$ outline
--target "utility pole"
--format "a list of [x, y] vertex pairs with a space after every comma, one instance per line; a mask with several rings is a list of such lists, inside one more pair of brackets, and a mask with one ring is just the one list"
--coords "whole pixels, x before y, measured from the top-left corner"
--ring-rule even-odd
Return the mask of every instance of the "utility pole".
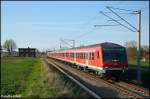
[[[70, 40], [66, 39], [68, 40], [60, 39], [60, 41], [69, 46], [73, 48], [75, 47], [75, 40]], [[72, 45], [67, 42], [68, 41], [72, 41], [73, 42]]]
[[75, 46], [75, 40], [69, 40], [73, 42], [73, 49]]
[[61, 44], [60, 42], [60, 51], [62, 49]]
[[137, 41], [137, 78], [139, 85], [141, 81], [141, 68], [140, 64], [141, 54], [141, 49], [140, 51], [141, 47], [140, 49], [141, 45], [141, 10], [139, 10], [137, 11], [138, 15], [138, 32], [137, 30], [138, 34], [137, 38], [138, 36]]

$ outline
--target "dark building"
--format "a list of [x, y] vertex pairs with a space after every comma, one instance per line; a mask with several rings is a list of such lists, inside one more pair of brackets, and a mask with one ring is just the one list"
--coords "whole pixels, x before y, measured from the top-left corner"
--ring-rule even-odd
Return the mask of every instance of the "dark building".
[[36, 48], [31, 48], [27, 47], [29, 48], [19, 48], [19, 56], [24, 57], [36, 57]]

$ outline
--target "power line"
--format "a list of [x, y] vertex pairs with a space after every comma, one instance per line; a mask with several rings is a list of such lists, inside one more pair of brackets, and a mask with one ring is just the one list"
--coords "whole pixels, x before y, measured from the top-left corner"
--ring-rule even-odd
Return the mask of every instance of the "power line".
[[122, 26], [132, 31], [132, 32], [136, 32], [130, 28], [126, 26], [114, 19], [107, 15], [101, 11], [100, 12], [100, 13], [112, 20], [116, 22]]
[[[120, 14], [136, 14], [134, 13], [117, 13]], [[102, 12], [107, 14], [108, 13], [113, 13], [111, 12]]]
[[127, 11], [134, 11], [132, 10], [123, 9], [112, 7], [109, 6], [109, 8], [120, 10]]
[[[75, 39], [77, 39], [81, 38], [86, 35], [90, 33], [88, 32], [94, 32], [92, 31], [96, 30], [96, 28], [92, 28], [91, 30], [87, 32], [76, 37]], [[110, 21], [108, 20], [104, 23], [102, 24], [104, 25]]]
[[[87, 22], [83, 24], [83, 26], [87, 26], [88, 24], [89, 23], [96, 18], [99, 14], [100, 13], [97, 14]], [[84, 33], [84, 34], [77, 36], [76, 39], [80, 39], [78, 38], [82, 37], [88, 33]], [[113, 5], [114, 6], [122, 3], [122, 1], [120, 1], [116, 3], [111, 5], [112, 6]], [[92, 29], [90, 32], [94, 30], [96, 29]], [[123, 14], [123, 13], [122, 12], [122, 14]], [[79, 29], [80, 29], [80, 28], [79, 27]], [[82, 27], [82, 29], [83, 29], [83, 28]]]
[[[75, 38], [76, 39], [77, 39], [81, 38], [87, 34], [89, 33], [87, 32], [85, 33], [80, 35]], [[92, 32], [97, 29], [93, 28], [88, 32]]]
[[107, 7], [109, 10], [121, 19], [125, 22], [130, 26], [136, 30], [137, 31], [138, 31], [137, 28], [136, 28], [131, 24], [120, 16], [109, 7]]
[[94, 25], [95, 27], [100, 26], [120, 26], [117, 24], [114, 24], [110, 25]]

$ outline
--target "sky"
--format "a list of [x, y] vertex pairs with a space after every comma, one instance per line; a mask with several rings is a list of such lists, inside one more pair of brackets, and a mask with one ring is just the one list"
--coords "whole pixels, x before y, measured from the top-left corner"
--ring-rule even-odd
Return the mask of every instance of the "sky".
[[[1, 44], [3, 45], [7, 39], [13, 39], [16, 43], [18, 48], [22, 48], [31, 47], [36, 48], [40, 50], [51, 49], [59, 49], [61, 43], [62, 47], [69, 46], [59, 40], [64, 39], [67, 43], [72, 44], [71, 40], [75, 40], [75, 46], [88, 45], [106, 42], [111, 42], [119, 44], [123, 46], [125, 42], [134, 40], [137, 41], [138, 36], [138, 32], [133, 32], [116, 23], [100, 13], [100, 11], [106, 12], [110, 12], [110, 10], [106, 8], [107, 6], [124, 9], [133, 10], [142, 10], [141, 21], [141, 45], [149, 45], [149, 1], [1, 1]], [[138, 14], [132, 14], [131, 15], [132, 11], [126, 11], [122, 10], [112, 9], [136, 28], [138, 27]], [[123, 24], [131, 28], [131, 27], [112, 13], [104, 13], [111, 17]], [[94, 27], [94, 25], [104, 25], [100, 27]], [[105, 25], [116, 25], [114, 26], [103, 26]]]

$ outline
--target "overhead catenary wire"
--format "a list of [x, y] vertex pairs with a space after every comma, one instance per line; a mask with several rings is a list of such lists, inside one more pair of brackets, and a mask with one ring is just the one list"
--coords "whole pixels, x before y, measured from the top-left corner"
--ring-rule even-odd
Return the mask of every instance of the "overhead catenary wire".
[[124, 9], [112, 7], [109, 6], [109, 8], [121, 10], [126, 11], [134, 11], [132, 10]]
[[[136, 14], [132, 12], [133, 13], [117, 13], [120, 14]], [[111, 12], [102, 12], [107, 14], [108, 13], [113, 13]]]
[[132, 31], [133, 32], [137, 32], [135, 31], [130, 28], [126, 26], [114, 19], [104, 13], [102, 12], [104, 11], [100, 11], [100, 13], [112, 20], [124, 27]]
[[[131, 11], [133, 10], [123, 9], [118, 8], [114, 7], [111, 6], [114, 6], [119, 5], [123, 3], [123, 1], [120, 1], [112, 5], [110, 5], [108, 6], [114, 9], [125, 11]], [[89, 23], [99, 15], [97, 13], [93, 18], [92, 17], [90, 21], [86, 22], [84, 26], [88, 25], [88, 23]], [[79, 38], [84, 36], [85, 35], [89, 33], [87, 32], [85, 33], [75, 37], [75, 39], [79, 39]], [[118, 13], [121, 14], [127, 14], [125, 15], [130, 14], [132, 15], [136, 13], [133, 12], [129, 12], [131, 13]], [[147, 7], [148, 6], [144, 7], [141, 9], [146, 9]], [[106, 13], [113, 13], [111, 12], [103, 12]], [[92, 30], [96, 30], [94, 29], [90, 30], [90, 33]], [[126, 26], [125, 26], [125, 27], [129, 28]], [[119, 21], [119, 20], [115, 20], [118, 21]], [[113, 19], [112, 21], [114, 21]], [[132, 29], [131, 31], [133, 31]], [[121, 21], [122, 20], [120, 20], [120, 21]], [[82, 29], [83, 29], [83, 28], [82, 27]], [[134, 30], [134, 32], [135, 32], [135, 31]]]
[[[100, 14], [98, 13], [87, 22], [82, 25], [85, 26], [86, 26], [92, 21]], [[79, 39], [79, 38], [84, 36], [85, 35], [89, 33], [87, 32], [85, 33], [75, 37], [74, 39]], [[122, 3], [122, 1], [120, 1], [114, 4], [108, 6], [114, 6]], [[94, 30], [96, 29], [92, 29], [88, 32], [92, 32], [90, 31]], [[83, 29], [82, 26], [81, 28]], [[122, 12], [122, 14], [123, 14], [123, 13]], [[80, 29], [80, 28], [79, 27], [79, 29]]]
[[[91, 30], [80, 35], [75, 38], [76, 39], [82, 38], [84, 36], [88, 34], [90, 33], [88, 32], [92, 32], [96, 30], [96, 28], [92, 28]], [[105, 24], [109, 22], [109, 20], [104, 23], [103, 24], [103, 25], [107, 25]]]
[[138, 31], [137, 28], [136, 28], [131, 24], [123, 18], [120, 16], [109, 7], [105, 7], [107, 8], [113, 13], [125, 22], [130, 26], [136, 30], [137, 31]]

